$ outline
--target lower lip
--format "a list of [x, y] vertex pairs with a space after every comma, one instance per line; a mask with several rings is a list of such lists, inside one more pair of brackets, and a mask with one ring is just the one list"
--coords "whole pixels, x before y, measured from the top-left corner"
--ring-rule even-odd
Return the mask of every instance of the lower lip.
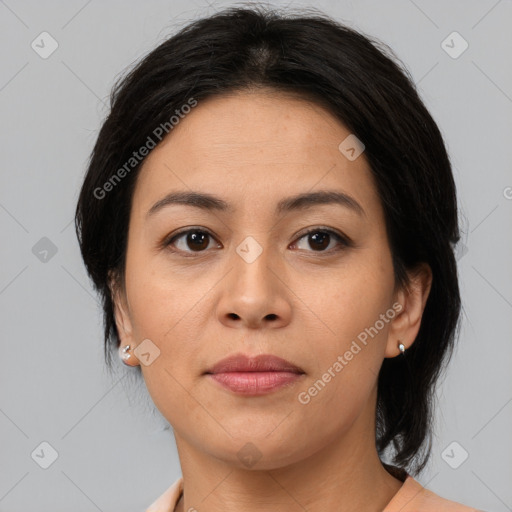
[[303, 374], [283, 371], [271, 371], [263, 372], [231, 372], [212, 374], [207, 374], [213, 379], [226, 388], [236, 393], [246, 395], [261, 395], [269, 393], [288, 385], [292, 384], [298, 380]]

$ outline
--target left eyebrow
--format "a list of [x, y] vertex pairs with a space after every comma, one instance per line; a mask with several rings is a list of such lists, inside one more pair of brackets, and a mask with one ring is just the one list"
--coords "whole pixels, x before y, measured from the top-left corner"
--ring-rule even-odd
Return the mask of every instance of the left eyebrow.
[[[280, 200], [276, 207], [276, 214], [281, 215], [288, 212], [308, 209], [319, 205], [336, 204], [347, 208], [362, 216], [367, 216], [361, 205], [351, 196], [342, 192], [330, 190], [323, 191], [311, 192], [303, 193]], [[190, 206], [209, 211], [233, 211], [232, 206], [222, 199], [214, 195], [207, 193], [193, 192], [184, 192], [171, 192], [154, 204], [148, 211], [146, 215], [148, 217], [167, 206], [178, 204]]]
[[277, 208], [277, 212], [281, 214], [290, 211], [307, 209], [317, 205], [335, 204], [346, 207], [352, 210], [356, 213], [362, 216], [367, 216], [361, 205], [352, 197], [344, 192], [327, 190], [310, 193], [299, 194], [279, 201]]

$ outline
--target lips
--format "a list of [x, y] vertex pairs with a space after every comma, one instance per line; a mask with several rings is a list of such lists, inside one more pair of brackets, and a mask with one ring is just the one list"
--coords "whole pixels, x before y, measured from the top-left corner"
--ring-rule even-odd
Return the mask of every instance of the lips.
[[205, 373], [212, 374], [236, 372], [286, 372], [300, 374], [306, 373], [301, 368], [279, 357], [271, 355], [259, 355], [255, 357], [250, 357], [242, 354], [238, 354], [226, 358], [218, 362], [212, 368]]
[[266, 394], [287, 386], [292, 385], [303, 377], [305, 373], [301, 368], [281, 358], [271, 355], [261, 355], [254, 357], [238, 354], [221, 360], [204, 374], [226, 389], [237, 394], [254, 396]]

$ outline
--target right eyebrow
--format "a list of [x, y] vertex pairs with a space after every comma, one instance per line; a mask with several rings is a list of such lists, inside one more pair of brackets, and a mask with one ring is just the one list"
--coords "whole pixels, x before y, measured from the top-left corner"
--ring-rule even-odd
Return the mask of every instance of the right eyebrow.
[[146, 214], [147, 217], [153, 215], [158, 211], [167, 206], [175, 204], [179, 204], [191, 206], [206, 210], [231, 211], [232, 207], [225, 201], [211, 194], [194, 192], [171, 192], [154, 204]]

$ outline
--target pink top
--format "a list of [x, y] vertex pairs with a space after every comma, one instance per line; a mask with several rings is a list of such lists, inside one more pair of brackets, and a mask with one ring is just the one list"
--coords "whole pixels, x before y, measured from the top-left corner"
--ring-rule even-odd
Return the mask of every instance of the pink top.
[[[411, 476], [407, 475], [403, 485], [386, 506], [383, 512], [483, 512], [456, 502], [445, 499], [425, 488]], [[183, 478], [179, 478], [176, 482], [167, 489], [145, 512], [174, 512], [177, 503], [183, 491]]]

